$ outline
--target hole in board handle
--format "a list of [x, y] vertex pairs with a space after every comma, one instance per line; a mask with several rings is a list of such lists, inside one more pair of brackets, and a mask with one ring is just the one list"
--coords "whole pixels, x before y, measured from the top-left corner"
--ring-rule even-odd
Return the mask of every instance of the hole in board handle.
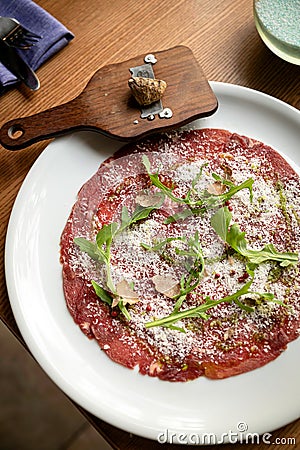
[[8, 135], [10, 139], [16, 140], [20, 138], [24, 135], [24, 131], [20, 125], [17, 124], [12, 126], [8, 129]]

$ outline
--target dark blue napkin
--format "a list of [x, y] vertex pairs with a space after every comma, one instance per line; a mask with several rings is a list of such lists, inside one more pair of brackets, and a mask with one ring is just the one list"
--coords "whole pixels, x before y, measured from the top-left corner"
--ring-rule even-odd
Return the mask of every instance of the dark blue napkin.
[[[27, 50], [18, 50], [18, 52], [34, 71], [39, 67], [49, 58], [68, 44], [69, 41], [73, 39], [74, 35], [63, 25], [46, 11], [31, 0], [0, 0], [0, 16], [7, 17], [11, 17], [17, 19], [23, 26], [41, 37], [34, 46]], [[18, 82], [17, 78], [12, 74], [0, 62], [0, 95], [8, 87]]]

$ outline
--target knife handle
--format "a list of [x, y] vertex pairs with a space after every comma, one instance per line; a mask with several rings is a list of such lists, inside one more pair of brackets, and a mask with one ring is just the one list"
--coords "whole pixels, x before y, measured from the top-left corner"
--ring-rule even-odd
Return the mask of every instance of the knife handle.
[[88, 129], [84, 126], [85, 108], [79, 96], [69, 102], [49, 109], [30, 116], [11, 120], [3, 125], [0, 130], [0, 143], [6, 148], [10, 150], [17, 150], [22, 149], [35, 143], [40, 141], [49, 139], [77, 130]]
[[7, 42], [0, 38], [0, 60], [3, 65], [19, 80], [23, 82], [27, 87], [34, 91], [38, 90], [40, 86], [39, 80], [35, 73], [31, 68], [16, 51], [15, 48], [11, 47]]

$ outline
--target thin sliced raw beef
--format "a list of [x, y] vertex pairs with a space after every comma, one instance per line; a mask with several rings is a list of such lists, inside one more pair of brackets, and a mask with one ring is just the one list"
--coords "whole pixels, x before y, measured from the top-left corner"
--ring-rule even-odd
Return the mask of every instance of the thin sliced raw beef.
[[[252, 275], [249, 271], [249, 261], [224, 241], [212, 226], [212, 218], [220, 208], [225, 208], [231, 219], [245, 235], [250, 249], [260, 251], [264, 246], [272, 244], [277, 251], [297, 255], [300, 250], [300, 177], [280, 154], [261, 142], [225, 130], [203, 129], [177, 132], [156, 136], [139, 143], [127, 145], [102, 164], [97, 172], [81, 189], [61, 237], [61, 260], [63, 268], [63, 284], [67, 306], [76, 323], [89, 338], [95, 338], [104, 352], [114, 361], [131, 369], [138, 365], [140, 373], [171, 381], [188, 381], [203, 375], [215, 379], [228, 377], [258, 368], [273, 360], [285, 350], [288, 343], [297, 338], [300, 330], [299, 265], [297, 261], [285, 266], [274, 260], [267, 260], [256, 265], [251, 286], [245, 295], [239, 297], [242, 307], [234, 301], [224, 301], [208, 309], [205, 316], [183, 318], [170, 326], [155, 326], [146, 328], [146, 324], [167, 317], [173, 313], [181, 280], [187, 280], [193, 269], [197, 273], [190, 280], [192, 285], [202, 268], [199, 284], [187, 294], [177, 312], [185, 311], [233, 295], [249, 282]], [[145, 218], [136, 222], [115, 235], [112, 242], [110, 265], [112, 282], [117, 286], [124, 281], [135, 292], [135, 299], [122, 298], [131, 319], [126, 318], [116, 303], [121, 299], [112, 293], [116, 305], [111, 306], [97, 296], [91, 282], [92, 280], [108, 292], [106, 265], [92, 258], [74, 242], [74, 238], [82, 237], [93, 242], [103, 226], [114, 222], [120, 225], [125, 205], [130, 216], [138, 204], [151, 204], [151, 196], [161, 194], [161, 190], [151, 182], [142, 159], [147, 154], [151, 170], [176, 198], [183, 199], [188, 195], [197, 202], [202, 198], [225, 193], [233, 186], [253, 178], [253, 200], [248, 188], [241, 189], [228, 200], [203, 210], [182, 216], [186, 203], [172, 200], [171, 196], [165, 195], [164, 202]], [[192, 248], [191, 243], [198, 237], [205, 264], [195, 269], [193, 256], [186, 255]], [[181, 218], [172, 222], [166, 218], [178, 214]], [[150, 248], [166, 240], [165, 244], [155, 250]]]

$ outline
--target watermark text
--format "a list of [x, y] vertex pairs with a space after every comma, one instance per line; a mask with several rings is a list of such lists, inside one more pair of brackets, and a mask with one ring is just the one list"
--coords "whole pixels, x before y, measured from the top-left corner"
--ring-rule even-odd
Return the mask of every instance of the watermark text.
[[212, 445], [229, 443], [234, 444], [238, 443], [245, 444], [258, 444], [262, 443], [268, 445], [296, 445], [296, 437], [273, 437], [272, 433], [268, 433], [260, 434], [248, 431], [248, 425], [244, 422], [239, 422], [236, 427], [236, 431], [230, 430], [219, 435], [212, 433], [188, 433], [172, 431], [168, 429], [160, 433], [157, 437], [157, 441], [162, 444], [170, 443], [171, 444], [194, 445]]

